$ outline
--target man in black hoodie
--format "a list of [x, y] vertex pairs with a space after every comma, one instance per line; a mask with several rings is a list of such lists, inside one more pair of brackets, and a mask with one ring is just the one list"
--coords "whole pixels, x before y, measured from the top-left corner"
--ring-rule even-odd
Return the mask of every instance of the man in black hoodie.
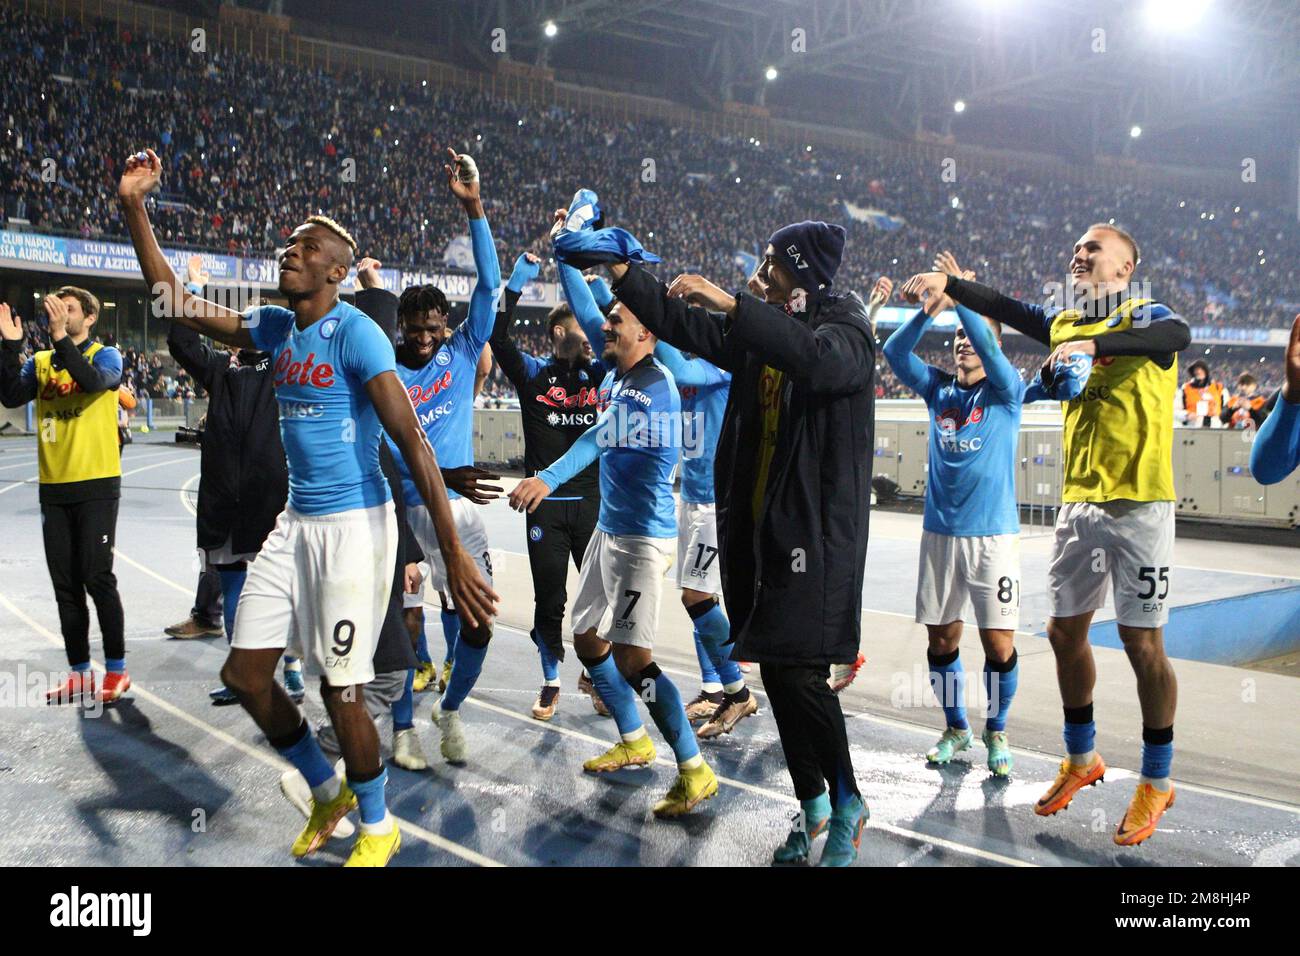
[[830, 829], [820, 865], [849, 865], [854, 861], [868, 811], [855, 782], [842, 710], [827, 681], [830, 665], [855, 660], [859, 649], [861, 601], [867, 544], [873, 438], [875, 346], [865, 305], [857, 295], [831, 289], [845, 244], [842, 226], [802, 221], [773, 233], [753, 282], [764, 298], [741, 292], [733, 296], [698, 275], [681, 275], [666, 287], [637, 264], [610, 263], [614, 294], [658, 337], [734, 375], [715, 461], [715, 490], [724, 600], [732, 622], [733, 658], [758, 662], [803, 814], [774, 857], [775, 862], [806, 862], [813, 838]]
[[[198, 548], [204, 552], [206, 569], [215, 570], [219, 577], [226, 641], [231, 641], [235, 613], [250, 561], [254, 560], [285, 506], [288, 493], [288, 472], [279, 429], [279, 414], [272, 383], [270, 355], [253, 349], [240, 349], [232, 362], [231, 351], [206, 345], [197, 331], [174, 322], [168, 327], [168, 349], [174, 360], [210, 395], [202, 442], [196, 525]], [[303, 701], [304, 689], [300, 659], [288, 654], [284, 659], [285, 689], [296, 702]], [[197, 254], [188, 260], [186, 290], [200, 296], [209, 279]], [[208, 694], [216, 707], [239, 703], [233, 692], [222, 685]], [[192, 636], [192, 632], [177, 635], [178, 626], [168, 630], [171, 636]]]

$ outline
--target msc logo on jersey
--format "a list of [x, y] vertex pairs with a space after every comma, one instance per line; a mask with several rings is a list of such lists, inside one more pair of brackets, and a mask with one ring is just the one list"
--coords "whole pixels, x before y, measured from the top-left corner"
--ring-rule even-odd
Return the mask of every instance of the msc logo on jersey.
[[321, 337], [325, 339], [330, 339], [335, 333], [339, 324], [339, 320], [331, 318], [322, 323], [320, 331]]
[[534, 525], [529, 530], [529, 539], [533, 542], [537, 542], [541, 540], [543, 536], [543, 530], [540, 526]]
[[440, 366], [448, 366], [452, 360], [452, 357], [449, 350], [444, 347], [439, 350], [435, 356], [435, 362]]

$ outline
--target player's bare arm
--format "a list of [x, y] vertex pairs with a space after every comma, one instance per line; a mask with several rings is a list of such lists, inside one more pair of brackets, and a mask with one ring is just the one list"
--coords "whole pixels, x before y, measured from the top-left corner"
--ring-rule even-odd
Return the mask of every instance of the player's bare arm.
[[162, 161], [151, 148], [128, 158], [118, 189], [118, 197], [146, 283], [155, 297], [161, 299], [160, 314], [228, 345], [244, 348], [255, 346], [242, 314], [187, 292], [172, 271], [154, 234], [145, 204], [145, 197], [159, 186], [162, 172]]

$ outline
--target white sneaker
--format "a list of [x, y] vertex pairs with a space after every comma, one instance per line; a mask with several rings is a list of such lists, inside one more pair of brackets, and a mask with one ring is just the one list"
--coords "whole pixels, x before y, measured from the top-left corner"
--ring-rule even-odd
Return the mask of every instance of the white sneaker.
[[413, 727], [400, 730], [395, 733], [393, 743], [393, 760], [396, 765], [404, 769], [412, 771], [418, 771], [426, 769], [428, 765], [427, 760], [423, 752], [418, 732]]
[[443, 757], [451, 764], [462, 764], [466, 762], [467, 747], [459, 711], [443, 712], [440, 700], [434, 704], [432, 715], [433, 721], [438, 728], [441, 736], [440, 750]]
[[[280, 781], [280, 789], [282, 794], [306, 819], [310, 817], [312, 795], [305, 779], [296, 769], [291, 769], [282, 774]], [[330, 839], [346, 839], [355, 833], [355, 825], [345, 816], [337, 823]]]

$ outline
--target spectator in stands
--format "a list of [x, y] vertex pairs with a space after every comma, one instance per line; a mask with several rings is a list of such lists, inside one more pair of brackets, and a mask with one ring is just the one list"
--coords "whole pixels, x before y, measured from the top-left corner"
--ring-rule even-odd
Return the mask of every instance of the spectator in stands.
[[1219, 427], [1225, 392], [1224, 382], [1211, 378], [1209, 365], [1202, 359], [1196, 359], [1188, 365], [1189, 378], [1179, 391], [1175, 413], [1179, 421], [1187, 427]]
[[1236, 429], [1254, 429], [1261, 425], [1266, 417], [1267, 396], [1259, 391], [1257, 380], [1250, 373], [1244, 373], [1237, 378], [1237, 392], [1225, 401], [1220, 416], [1222, 422], [1228, 427]]

